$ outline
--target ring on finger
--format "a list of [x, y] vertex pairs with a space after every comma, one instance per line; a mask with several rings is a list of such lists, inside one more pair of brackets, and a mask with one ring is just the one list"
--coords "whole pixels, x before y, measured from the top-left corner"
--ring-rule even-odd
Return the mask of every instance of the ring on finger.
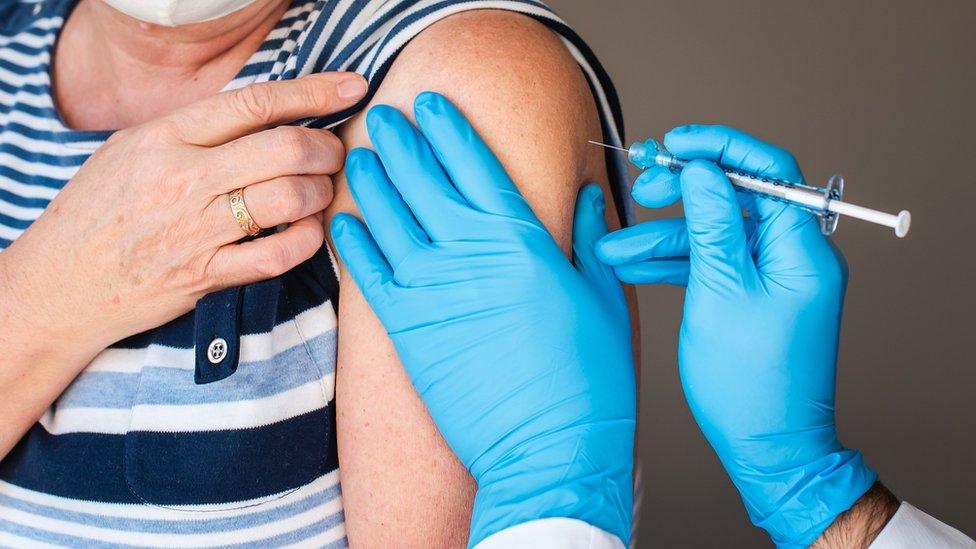
[[262, 229], [253, 219], [245, 204], [244, 195], [244, 188], [239, 188], [229, 193], [230, 205], [234, 217], [243, 232], [248, 236], [254, 236], [260, 233]]

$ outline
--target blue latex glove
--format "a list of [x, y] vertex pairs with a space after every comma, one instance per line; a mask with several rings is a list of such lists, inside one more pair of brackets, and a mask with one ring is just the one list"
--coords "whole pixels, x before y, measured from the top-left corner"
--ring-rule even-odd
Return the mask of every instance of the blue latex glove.
[[593, 250], [598, 239], [607, 233], [600, 188], [590, 184], [579, 194], [574, 229], [575, 267], [565, 256], [496, 159], [458, 110], [440, 95], [425, 92], [416, 99], [415, 112], [419, 133], [400, 112], [382, 105], [369, 110], [367, 128], [378, 155], [362, 148], [350, 152], [345, 168], [352, 191], [369, 229], [353, 216], [339, 214], [332, 223], [333, 239], [350, 273], [392, 339], [402, 363], [444, 437], [478, 483], [471, 528], [471, 546], [497, 531], [534, 519], [554, 517], [577, 518], [629, 541], [632, 509], [632, 461], [636, 411], [635, 380], [626, 301], [613, 271], [596, 260]]
[[674, 155], [694, 160], [677, 176], [662, 168], [650, 168], [636, 182], [633, 195], [640, 204], [661, 208], [682, 197], [686, 218], [651, 221], [613, 233], [598, 242], [597, 255], [627, 283], [688, 283], [678, 349], [682, 384], [693, 415], [740, 492], [753, 523], [767, 530], [780, 547], [803, 547], [813, 542], [835, 519], [869, 489], [876, 477], [858, 452], [846, 449], [838, 441], [834, 420], [835, 369], [842, 304], [846, 283], [846, 266], [841, 256], [821, 233], [815, 216], [779, 202], [737, 192], [715, 162], [750, 173], [802, 183], [800, 168], [788, 152], [733, 129], [714, 126], [684, 126], [666, 135], [664, 144]]

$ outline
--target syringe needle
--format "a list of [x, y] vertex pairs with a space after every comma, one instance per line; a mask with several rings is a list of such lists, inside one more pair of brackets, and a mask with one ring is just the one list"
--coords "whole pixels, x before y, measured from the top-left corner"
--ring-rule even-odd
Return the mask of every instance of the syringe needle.
[[629, 153], [629, 150], [627, 149], [611, 145], [595, 141], [589, 140], [588, 143], [596, 145], [607, 148]]

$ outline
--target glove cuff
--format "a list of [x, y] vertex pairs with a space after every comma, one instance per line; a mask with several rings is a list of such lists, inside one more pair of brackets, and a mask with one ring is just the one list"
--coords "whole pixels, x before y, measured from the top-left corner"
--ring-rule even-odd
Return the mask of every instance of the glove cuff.
[[479, 486], [474, 502], [469, 547], [497, 532], [528, 521], [556, 517], [577, 519], [617, 536], [625, 546], [629, 543], [633, 509], [633, 448], [635, 424], [633, 420], [617, 420], [594, 425], [576, 426], [530, 442], [511, 452], [502, 460], [477, 478]]
[[838, 515], [851, 508], [856, 501], [868, 491], [877, 479], [877, 474], [865, 464], [861, 452], [845, 449], [830, 454], [803, 468], [803, 477], [774, 511], [763, 516], [758, 515], [753, 506], [747, 504], [753, 524], [766, 530], [779, 548], [803, 548], [813, 543], [834, 521]]

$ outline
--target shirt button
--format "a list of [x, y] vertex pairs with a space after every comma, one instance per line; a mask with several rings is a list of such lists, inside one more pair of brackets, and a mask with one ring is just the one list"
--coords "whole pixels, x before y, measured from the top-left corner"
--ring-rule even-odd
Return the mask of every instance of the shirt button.
[[207, 354], [208, 360], [213, 364], [219, 364], [226, 357], [228, 349], [227, 346], [227, 342], [222, 338], [218, 337], [211, 341], [208, 347]]

